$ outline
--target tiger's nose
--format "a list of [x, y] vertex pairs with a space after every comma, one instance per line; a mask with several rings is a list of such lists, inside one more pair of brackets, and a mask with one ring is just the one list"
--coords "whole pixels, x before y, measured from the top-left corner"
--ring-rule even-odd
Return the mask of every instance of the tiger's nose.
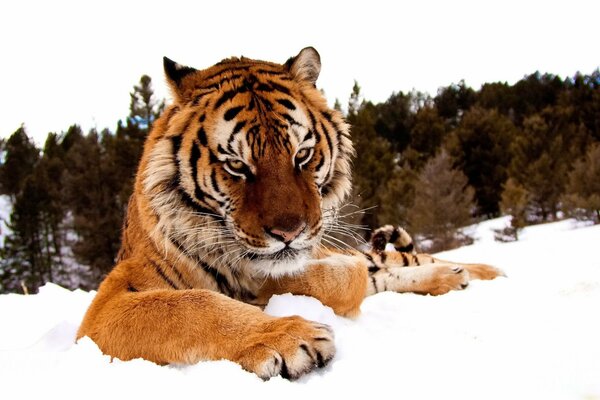
[[306, 227], [306, 223], [302, 221], [302, 222], [289, 226], [284, 227], [282, 226], [270, 228], [265, 227], [265, 231], [274, 238], [287, 244], [291, 243], [295, 239], [303, 232]]

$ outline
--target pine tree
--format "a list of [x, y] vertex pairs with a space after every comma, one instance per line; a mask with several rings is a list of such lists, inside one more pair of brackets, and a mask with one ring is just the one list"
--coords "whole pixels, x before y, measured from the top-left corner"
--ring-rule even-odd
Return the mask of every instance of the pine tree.
[[338, 98], [336, 98], [334, 104], [333, 108], [338, 111], [342, 112], [342, 105]]
[[361, 89], [357, 81], [355, 80], [349, 100], [348, 107], [348, 117], [350, 118], [356, 115], [361, 107], [362, 99], [361, 92], [360, 94]]
[[143, 75], [140, 79], [139, 84], [134, 86], [134, 90], [130, 94], [130, 111], [129, 120], [134, 124], [138, 125], [145, 133], [149, 132], [153, 123], [160, 115], [164, 109], [165, 105], [164, 99], [160, 101], [155, 98], [152, 86], [151, 78], [147, 75]]
[[519, 231], [526, 226], [527, 220], [527, 209], [530, 203], [531, 196], [527, 190], [516, 182], [513, 178], [509, 178], [503, 187], [502, 197], [500, 207], [503, 214], [511, 216], [511, 226], [497, 233], [497, 238], [503, 241], [514, 240], [518, 240]]
[[43, 178], [36, 165], [36, 172], [26, 178], [21, 191], [16, 198], [11, 215], [9, 225], [11, 232], [6, 239], [4, 249], [4, 258], [1, 263], [0, 279], [3, 290], [14, 291], [22, 290], [32, 293], [45, 283], [54, 280], [55, 264], [55, 248], [52, 242], [52, 234], [47, 227], [48, 215], [47, 208], [48, 195]]
[[594, 144], [587, 152], [584, 157], [577, 161], [573, 169], [569, 175], [565, 190], [565, 194], [561, 197], [563, 208], [570, 216], [583, 220], [592, 220], [596, 223], [600, 223], [600, 144]]
[[479, 209], [479, 214], [489, 216], [497, 216], [499, 212], [499, 205], [502, 187], [508, 176], [507, 169], [511, 161], [510, 144], [515, 134], [515, 128], [511, 121], [494, 110], [487, 110], [478, 107], [474, 107], [465, 113], [459, 125], [449, 137], [448, 146], [450, 154], [457, 159], [457, 163], [468, 178], [470, 184], [475, 190], [475, 194]]
[[418, 93], [410, 93], [406, 94], [401, 92], [393, 93], [385, 102], [375, 106], [375, 117], [374, 126], [375, 130], [379, 136], [387, 140], [391, 144], [393, 152], [400, 152], [404, 151], [411, 141], [411, 129], [415, 112], [419, 102]]
[[383, 190], [381, 194], [381, 205], [378, 214], [378, 219], [381, 224], [388, 224], [404, 226], [408, 226], [409, 216], [411, 210], [414, 203], [415, 189], [418, 178], [418, 173], [407, 165], [401, 167], [397, 167], [390, 178], [383, 186]]
[[119, 247], [123, 211], [118, 201], [118, 194], [121, 184], [119, 177], [114, 175], [114, 168], [103, 150], [96, 131], [92, 131], [87, 136], [75, 141], [68, 152], [66, 158], [66, 171], [64, 175], [65, 198], [72, 213], [72, 226], [78, 238], [77, 242], [73, 244], [73, 253], [80, 264], [87, 266], [92, 270], [94, 282], [89, 282], [93, 288], [113, 266], [115, 257]]
[[476, 100], [476, 95], [473, 89], [467, 86], [463, 79], [457, 84], [453, 84], [439, 90], [437, 95], [433, 100], [440, 116], [452, 127], [456, 126], [460, 121], [465, 112], [470, 109]]
[[381, 195], [383, 191], [382, 182], [386, 182], [391, 175], [394, 167], [394, 156], [389, 142], [376, 134], [374, 127], [375, 109], [372, 103], [363, 103], [355, 113], [348, 115], [348, 120], [352, 126], [351, 134], [357, 153], [353, 169], [353, 203], [361, 208], [370, 208], [369, 212], [364, 214], [359, 223], [376, 228], [379, 224], [376, 207], [381, 204]]
[[[54, 282], [73, 289], [70, 277], [64, 267], [63, 253], [66, 248], [64, 222], [67, 210], [63, 196], [62, 177], [64, 170], [64, 151], [58, 135], [50, 133], [47, 138], [42, 155], [29, 175], [24, 180], [22, 189], [16, 197], [13, 206], [9, 226], [11, 231], [7, 238], [3, 251], [4, 255], [1, 280], [5, 289], [34, 292], [46, 282]], [[71, 127], [70, 132], [79, 128]]]
[[409, 164], [413, 169], [421, 169], [428, 159], [434, 156], [438, 151], [448, 132], [447, 126], [439, 115], [437, 109], [432, 106], [426, 106], [419, 109], [415, 115], [410, 135], [411, 139], [409, 147], [402, 153], [402, 160]]
[[515, 137], [511, 145], [510, 150], [513, 155], [509, 170], [510, 175], [531, 194], [535, 213], [545, 220], [556, 217], [559, 206], [559, 197], [564, 191], [568, 173], [572, 166], [572, 160], [582, 156], [591, 137], [583, 125], [573, 121], [573, 109], [561, 107], [546, 108], [542, 113], [529, 116], [524, 120], [522, 129]]
[[428, 161], [419, 175], [415, 188], [414, 202], [408, 217], [410, 231], [431, 244], [425, 246], [422, 242], [421, 248], [426, 247], [427, 251], [434, 252], [449, 249], [470, 241], [469, 237], [460, 232], [459, 228], [469, 225], [472, 221], [472, 214], [475, 208], [474, 197], [474, 191], [468, 184], [467, 177], [459, 170], [453, 167], [454, 162], [446, 151], [441, 151], [438, 155]]
[[103, 133], [101, 138], [102, 146], [106, 151], [106, 156], [110, 166], [112, 166], [112, 175], [122, 184], [117, 190], [120, 206], [124, 212], [130, 196], [133, 190], [133, 182], [136, 170], [143, 151], [144, 143], [153, 123], [161, 114], [165, 106], [164, 100], [158, 100], [154, 94], [149, 76], [143, 74], [138, 85], [134, 85], [133, 92], [129, 94], [131, 99], [130, 108], [130, 114], [124, 125], [120, 120], [114, 135], [107, 132]]
[[5, 194], [10, 196], [13, 203], [23, 187], [26, 177], [30, 175], [39, 159], [39, 150], [28, 136], [23, 125], [6, 140], [2, 160], [0, 167], [0, 194]]

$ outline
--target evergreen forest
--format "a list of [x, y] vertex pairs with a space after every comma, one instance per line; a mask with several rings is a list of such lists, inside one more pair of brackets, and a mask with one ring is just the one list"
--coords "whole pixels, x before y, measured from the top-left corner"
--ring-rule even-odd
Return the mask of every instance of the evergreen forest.
[[[354, 160], [354, 192], [339, 214], [359, 227], [355, 233], [368, 238], [369, 230], [385, 224], [401, 225], [415, 238], [419, 250], [433, 252], [460, 246], [472, 240], [462, 228], [476, 222], [504, 215], [510, 216], [510, 225], [497, 233], [497, 239], [503, 241], [518, 240], [519, 229], [527, 225], [571, 217], [600, 224], [600, 71], [585, 75], [580, 73], [567, 78], [536, 72], [515, 83], [487, 83], [477, 90], [469, 87], [463, 81], [440, 88], [435, 96], [416, 91], [393, 93], [385, 102], [374, 103], [364, 98], [356, 81], [346, 107], [336, 100], [335, 107], [343, 111], [349, 123], [357, 154]], [[0, 292], [34, 293], [47, 282], [54, 282], [68, 288], [94, 289], [113, 266], [120, 242], [121, 228], [143, 144], [153, 122], [163, 110], [165, 103], [153, 94], [151, 78], [144, 75], [132, 88], [129, 115], [116, 123], [116, 129], [84, 132], [76, 123], [60, 133], [49, 132], [42, 148], [37, 146], [23, 125], [0, 141], [0, 192], [6, 212], [0, 226]], [[338, 239], [356, 245], [352, 236]]]

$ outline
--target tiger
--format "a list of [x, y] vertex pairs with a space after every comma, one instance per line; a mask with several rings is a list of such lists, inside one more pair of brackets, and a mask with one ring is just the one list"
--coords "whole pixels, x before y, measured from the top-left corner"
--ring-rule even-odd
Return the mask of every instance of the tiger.
[[355, 154], [348, 126], [341, 112], [331, 108], [316, 84], [321, 68], [321, 57], [315, 49], [308, 46], [282, 64], [234, 56], [201, 71], [164, 58], [164, 72], [174, 100], [154, 122], [144, 145], [122, 231], [121, 245], [114, 267], [103, 280], [78, 329], [77, 339], [88, 336], [104, 354], [123, 360], [142, 358], [158, 364], [190, 365], [205, 360], [230, 360], [263, 379], [279, 376], [293, 380], [328, 364], [335, 356], [334, 332], [329, 326], [297, 316], [274, 317], [262, 312], [272, 295], [289, 293], [314, 297], [338, 315], [350, 318], [357, 317], [364, 297], [383, 291], [408, 292], [437, 295], [464, 288], [471, 278], [495, 279], [502, 271], [483, 264], [468, 265], [440, 261], [429, 255], [378, 249], [364, 251], [327, 246], [324, 235], [336, 222], [337, 213], [351, 190], [351, 164]]

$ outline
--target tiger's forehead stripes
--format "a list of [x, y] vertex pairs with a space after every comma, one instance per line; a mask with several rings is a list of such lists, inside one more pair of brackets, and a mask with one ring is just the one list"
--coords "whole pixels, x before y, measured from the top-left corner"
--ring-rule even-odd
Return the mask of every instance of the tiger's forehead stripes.
[[[203, 88], [205, 96], [211, 96], [214, 100], [208, 112], [212, 113], [213, 124], [209, 135], [217, 145], [217, 157], [222, 161], [228, 157], [238, 157], [247, 161], [264, 155], [266, 145], [282, 150], [291, 155], [306, 136], [310, 139], [309, 123], [305, 110], [305, 105], [297, 104], [292, 96], [292, 89], [286, 87], [284, 83], [275, 81], [271, 78], [260, 80], [249, 68], [243, 67], [243, 73], [232, 74], [228, 70], [214, 77], [219, 78], [220, 92], [210, 93]], [[205, 137], [208, 127], [201, 126], [202, 137]], [[206, 118], [206, 114], [202, 112], [202, 119]]]

